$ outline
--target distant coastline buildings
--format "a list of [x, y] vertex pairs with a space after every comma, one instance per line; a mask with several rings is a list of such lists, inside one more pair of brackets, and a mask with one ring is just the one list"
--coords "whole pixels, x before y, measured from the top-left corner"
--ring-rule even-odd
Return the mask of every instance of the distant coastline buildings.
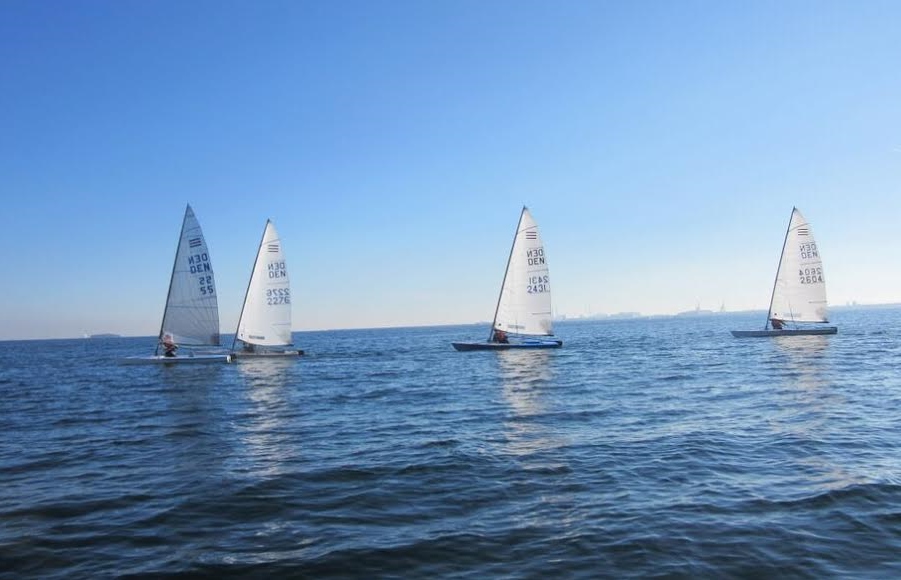
[[620, 313], [611, 314], [595, 313], [589, 314], [569, 315], [563, 314], [555, 316], [555, 320], [559, 321], [572, 320], [589, 320], [612, 319], [625, 319], [640, 318], [644, 316], [639, 312], [618, 312]]
[[611, 314], [599, 313], [586, 313], [574, 315], [558, 314], [554, 316], [554, 321], [579, 320], [616, 320], [625, 319], [648, 318], [682, 317], [699, 316], [707, 316], [728, 313], [723, 302], [717, 311], [701, 308], [698, 304], [695, 309], [669, 314], [663, 314], [645, 315], [640, 312], [634, 311], [620, 312]]

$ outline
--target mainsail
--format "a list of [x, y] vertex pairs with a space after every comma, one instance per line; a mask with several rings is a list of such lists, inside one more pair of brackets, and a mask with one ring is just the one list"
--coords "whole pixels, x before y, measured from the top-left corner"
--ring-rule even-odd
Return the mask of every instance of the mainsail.
[[263, 346], [283, 346], [292, 344], [291, 331], [291, 305], [290, 288], [283, 249], [274, 225], [268, 219], [258, 251], [238, 325], [235, 339], [251, 344]]
[[769, 319], [775, 318], [787, 321], [828, 323], [828, 314], [825, 283], [821, 257], [810, 226], [797, 208], [793, 208], [775, 281], [769, 312]]
[[528, 209], [524, 206], [517, 228], [499, 298], [494, 321], [493, 328], [514, 334], [544, 336], [553, 335], [551, 301], [551, 289], [546, 255], [538, 228]]
[[218, 306], [215, 281], [208, 248], [199, 224], [189, 204], [186, 209], [168, 293], [160, 334], [160, 341], [168, 334], [176, 344], [187, 345], [220, 345]]

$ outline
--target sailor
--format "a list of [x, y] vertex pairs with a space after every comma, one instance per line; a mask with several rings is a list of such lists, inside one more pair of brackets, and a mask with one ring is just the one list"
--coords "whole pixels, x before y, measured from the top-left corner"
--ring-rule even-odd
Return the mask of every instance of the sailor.
[[504, 344], [509, 343], [506, 332], [499, 329], [495, 329], [493, 335], [493, 342], [498, 343], [502, 343]]
[[778, 318], [773, 317], [775, 318], [771, 318], [771, 325], [774, 330], [782, 330], [784, 327], [784, 321]]
[[163, 357], [175, 357], [178, 346], [174, 342], [173, 338], [171, 334], [167, 333], [164, 336], [161, 343], [163, 347], [164, 351]]

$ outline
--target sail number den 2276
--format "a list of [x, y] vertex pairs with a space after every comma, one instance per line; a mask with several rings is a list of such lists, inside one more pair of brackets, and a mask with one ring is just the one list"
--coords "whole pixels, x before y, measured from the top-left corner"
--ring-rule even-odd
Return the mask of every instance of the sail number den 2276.
[[290, 290], [287, 288], [266, 289], [266, 303], [271, 306], [285, 304], [290, 304]]
[[[266, 301], [267, 305], [272, 306], [286, 304], [290, 304], [290, 293], [289, 288], [274, 288], [266, 290]], [[276, 262], [270, 262], [267, 267], [268, 277], [271, 280], [277, 280], [282, 278], [287, 279], [287, 273], [285, 261], [278, 261]]]

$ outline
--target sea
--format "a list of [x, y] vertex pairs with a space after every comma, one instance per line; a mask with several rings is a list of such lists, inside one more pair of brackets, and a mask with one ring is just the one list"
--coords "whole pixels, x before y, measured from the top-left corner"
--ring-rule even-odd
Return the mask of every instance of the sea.
[[735, 339], [729, 330], [762, 328], [763, 312], [564, 322], [554, 328], [565, 345], [556, 351], [455, 352], [451, 341], [485, 339], [489, 329], [476, 325], [294, 333], [295, 343], [307, 353], [299, 360], [248, 360], [226, 365], [122, 366], [120, 358], [153, 352], [154, 337], [0, 342], [0, 576], [7, 578], [209, 577], [384, 578], [899, 578], [901, 570], [901, 307], [835, 309], [835, 336]]

